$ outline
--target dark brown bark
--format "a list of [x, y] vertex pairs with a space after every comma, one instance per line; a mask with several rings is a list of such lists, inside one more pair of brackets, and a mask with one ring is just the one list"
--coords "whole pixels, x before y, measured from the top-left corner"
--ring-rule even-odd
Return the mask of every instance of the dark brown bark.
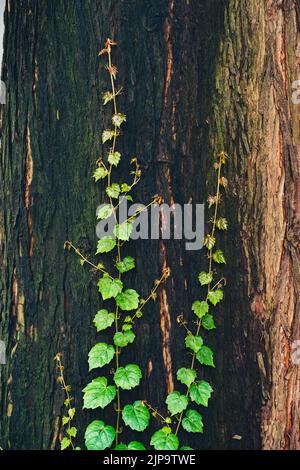
[[[205, 433], [200, 437], [181, 435], [181, 441], [199, 448], [299, 448], [299, 372], [290, 359], [291, 341], [299, 336], [299, 263], [297, 250], [299, 215], [299, 160], [297, 108], [291, 104], [290, 86], [300, 70], [295, 70], [298, 41], [296, 7], [295, 1], [249, 0], [192, 0], [188, 2], [176, 0], [72, 1], [9, 1], [6, 10], [4, 77], [8, 90], [7, 104], [2, 109], [1, 166], [1, 333], [8, 346], [8, 365], [1, 368], [1, 446], [7, 448], [52, 448], [58, 445], [63, 397], [55, 382], [54, 354], [62, 351], [68, 382], [72, 383], [81, 440], [87, 423], [99, 412], [81, 412], [82, 389], [92, 376], [87, 370], [87, 352], [96, 339], [91, 321], [100, 304], [96, 286], [97, 277], [80, 266], [77, 259], [63, 250], [64, 241], [70, 239], [86, 253], [93, 256], [96, 242], [94, 219], [96, 207], [103, 199], [90, 177], [101, 148], [100, 135], [109, 118], [101, 103], [100, 94], [107, 89], [107, 79], [97, 54], [107, 36], [114, 36], [118, 42], [115, 60], [125, 92], [120, 101], [121, 108], [128, 116], [122, 143], [123, 155], [128, 159], [137, 154], [142, 164], [143, 178], [134, 199], [147, 203], [156, 192], [162, 194], [166, 202], [202, 203], [213, 189], [212, 156], [224, 149], [230, 154], [228, 169], [229, 187], [225, 213], [231, 228], [222, 241], [227, 258], [227, 286], [225, 303], [216, 313], [217, 330], [205, 339], [216, 351], [216, 370], [203, 372], [215, 389], [209, 409], [204, 411]], [[124, 361], [134, 359], [146, 372], [139, 390], [122, 395], [122, 404], [141, 397], [163, 410], [166, 392], [174, 387], [176, 368], [190, 364], [184, 348], [183, 335], [175, 318], [181, 313], [192, 320], [190, 305], [198, 297], [197, 274], [207, 264], [203, 252], [186, 252], [181, 241], [152, 241], [133, 242], [128, 250], [137, 260], [137, 272], [128, 276], [129, 283], [145, 297], [164, 265], [171, 266], [172, 277], [160, 292], [158, 302], [147, 307], [137, 329], [137, 340], [124, 355]], [[122, 164], [121, 175], [127, 175], [128, 165]], [[111, 413], [105, 412], [105, 421], [113, 421]]]

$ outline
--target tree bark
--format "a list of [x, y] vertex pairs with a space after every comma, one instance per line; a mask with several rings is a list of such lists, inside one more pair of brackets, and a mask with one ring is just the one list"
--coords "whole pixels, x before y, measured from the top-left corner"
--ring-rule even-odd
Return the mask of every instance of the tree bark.
[[[127, 162], [135, 155], [141, 161], [143, 177], [134, 199], [146, 204], [156, 192], [168, 203], [204, 202], [214, 188], [212, 159], [221, 149], [229, 153], [228, 175], [229, 186], [224, 215], [229, 219], [230, 229], [222, 241], [227, 260], [226, 271], [227, 285], [224, 305], [216, 311], [217, 330], [204, 338], [215, 350], [216, 370], [200, 372], [213, 384], [214, 396], [204, 413], [205, 433], [200, 437], [180, 435], [181, 442], [196, 448], [244, 448], [299, 449], [299, 368], [291, 362], [292, 341], [299, 339], [299, 219], [300, 201], [298, 108], [291, 103], [291, 84], [299, 74], [299, 25], [295, 0], [197, 0], [55, 1], [9, 0], [6, 6], [6, 25], [3, 75], [8, 91], [7, 104], [2, 108], [0, 245], [1, 249], [1, 337], [7, 342], [7, 366], [1, 366], [1, 447], [19, 449], [57, 448], [61, 434], [63, 395], [55, 381], [54, 355], [61, 351], [75, 402], [80, 442], [89, 421], [101, 414], [82, 410], [82, 389], [94, 375], [87, 371], [87, 353], [96, 340], [92, 319], [101, 304], [96, 287], [97, 277], [63, 249], [65, 240], [71, 240], [92, 258], [95, 250], [95, 210], [105, 197], [90, 178], [101, 149], [101, 132], [108, 124], [108, 112], [101, 106], [101, 92], [107, 90], [107, 76], [97, 55], [106, 37], [114, 37], [118, 43], [114, 59], [124, 91], [120, 99], [121, 110], [128, 116], [121, 147]], [[122, 395], [122, 404], [143, 398], [163, 411], [166, 392], [178, 387], [175, 371], [190, 364], [184, 348], [184, 333], [175, 320], [180, 313], [192, 321], [191, 304], [199, 294], [197, 275], [207, 262], [203, 252], [187, 252], [180, 240], [151, 240], [132, 242], [127, 252], [136, 258], [137, 270], [128, 276], [129, 284], [145, 297], [164, 266], [170, 266], [173, 275], [159, 293], [158, 301], [148, 306], [137, 328], [137, 340], [122, 356], [122, 361], [134, 360], [145, 372], [140, 389]], [[120, 179], [128, 176], [128, 163], [120, 166]], [[113, 423], [113, 415], [105, 411], [105, 421]], [[151, 432], [159, 425], [152, 423]]]

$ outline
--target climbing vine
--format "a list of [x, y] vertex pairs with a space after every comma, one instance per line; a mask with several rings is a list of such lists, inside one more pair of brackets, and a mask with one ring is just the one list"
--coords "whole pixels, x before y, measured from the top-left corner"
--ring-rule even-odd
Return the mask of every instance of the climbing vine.
[[[190, 407], [191, 402], [207, 407], [212, 391], [210, 384], [203, 380], [198, 380], [197, 366], [201, 365], [214, 367], [213, 352], [204, 342], [200, 335], [201, 329], [212, 330], [215, 326], [211, 308], [217, 305], [223, 297], [224, 278], [214, 281], [215, 275], [214, 263], [225, 263], [224, 253], [219, 249], [215, 250], [217, 230], [227, 230], [227, 219], [217, 216], [221, 198], [221, 188], [226, 186], [226, 180], [221, 173], [222, 167], [226, 161], [226, 154], [222, 151], [214, 165], [217, 172], [217, 190], [215, 195], [209, 197], [209, 206], [215, 208], [211, 222], [211, 232], [205, 237], [204, 244], [208, 252], [208, 271], [199, 273], [199, 283], [206, 291], [201, 300], [197, 300], [191, 305], [196, 318], [196, 329], [194, 333], [182, 316], [178, 317], [178, 322], [187, 332], [185, 343], [188, 350], [191, 354], [191, 368], [182, 368], [177, 371], [177, 380], [186, 387], [186, 394], [175, 390], [167, 396], [166, 403], [169, 414], [165, 417], [143, 398], [131, 404], [123, 403], [122, 391], [138, 387], [142, 377], [142, 371], [139, 365], [134, 363], [124, 363], [121, 352], [135, 341], [135, 326], [138, 319], [142, 317], [145, 305], [151, 300], [155, 301], [157, 288], [170, 276], [170, 268], [165, 268], [146, 299], [142, 299], [136, 290], [126, 286], [126, 273], [135, 268], [135, 259], [130, 256], [123, 256], [123, 247], [129, 241], [133, 228], [133, 224], [140, 212], [162, 202], [161, 198], [155, 194], [152, 201], [126, 220], [118, 223], [118, 211], [124, 199], [132, 201], [131, 191], [141, 179], [141, 171], [137, 158], [131, 160], [130, 182], [119, 182], [115, 180], [115, 170], [122, 158], [118, 145], [118, 139], [123, 125], [126, 121], [126, 115], [120, 112], [117, 105], [117, 99], [123, 90], [116, 87], [117, 69], [112, 61], [112, 48], [117, 44], [109, 38], [99, 54], [107, 59], [106, 67], [109, 77], [110, 89], [103, 94], [103, 105], [112, 104], [111, 127], [102, 132], [102, 144], [109, 144], [107, 155], [97, 161], [97, 167], [93, 175], [95, 182], [103, 185], [108, 200], [97, 212], [98, 220], [103, 221], [113, 218], [114, 222], [113, 234], [102, 236], [97, 244], [96, 256], [101, 256], [101, 260], [93, 262], [86, 256], [69, 240], [65, 245], [66, 249], [73, 250], [79, 257], [82, 265], [88, 265], [99, 273], [98, 289], [103, 301], [113, 302], [114, 308], [102, 308], [96, 313], [93, 322], [97, 332], [111, 331], [111, 343], [100, 341], [93, 346], [88, 355], [89, 371], [113, 364], [112, 374], [108, 376], [101, 375], [87, 384], [83, 391], [84, 409], [103, 409], [110, 405], [115, 416], [115, 425], [107, 424], [101, 419], [91, 421], [85, 432], [85, 444], [88, 450], [102, 450], [109, 448], [120, 450], [145, 450], [144, 444], [139, 441], [124, 443], [123, 424], [140, 434], [149, 426], [151, 414], [164, 426], [153, 434], [149, 444], [158, 450], [177, 450], [179, 446], [178, 434], [181, 427], [187, 432], [203, 432], [203, 424], [201, 414]], [[68, 426], [67, 435], [62, 442], [62, 448], [74, 447], [72, 439], [76, 434], [71, 425], [70, 409], [64, 423]], [[105, 265], [105, 256], [112, 256], [114, 260], [114, 273], [109, 272]], [[180, 447], [183, 451], [189, 447]], [[60, 358], [57, 365], [61, 366]], [[66, 403], [70, 403], [67, 396]]]

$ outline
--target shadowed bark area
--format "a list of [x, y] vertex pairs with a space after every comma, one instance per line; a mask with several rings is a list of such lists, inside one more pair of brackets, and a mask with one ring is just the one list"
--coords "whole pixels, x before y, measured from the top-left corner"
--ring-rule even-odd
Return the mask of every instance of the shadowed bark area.
[[[64, 397], [55, 382], [54, 354], [62, 351], [68, 383], [72, 384], [80, 442], [90, 420], [104, 415], [106, 423], [115, 424], [111, 411], [82, 411], [82, 389], [97, 373], [87, 373], [87, 353], [92, 345], [106, 334], [96, 336], [91, 320], [102, 303], [97, 293], [97, 275], [79, 264], [77, 257], [63, 251], [64, 240], [71, 240], [87, 255], [95, 257], [95, 210], [105, 195], [90, 179], [97, 159], [102, 152], [101, 131], [109, 125], [110, 114], [101, 104], [101, 92], [108, 88], [107, 75], [97, 54], [108, 35], [119, 41], [113, 57], [125, 92], [120, 99], [120, 110], [128, 116], [120, 142], [123, 160], [118, 173], [121, 181], [128, 181], [128, 163], [132, 156], [138, 156], [144, 176], [134, 196], [135, 201], [146, 203], [158, 192], [167, 203], [202, 203], [214, 189], [213, 156], [223, 149], [230, 154], [228, 169], [229, 189], [224, 211], [231, 228], [222, 241], [227, 260], [226, 275], [228, 283], [225, 302], [216, 312], [217, 330], [204, 338], [215, 350], [216, 370], [199, 370], [215, 389], [209, 408], [203, 411], [206, 432], [202, 436], [181, 434], [180, 441], [195, 448], [261, 448], [261, 441], [265, 448], [299, 448], [299, 371], [291, 362], [291, 341], [299, 336], [297, 306], [299, 291], [299, 164], [297, 107], [291, 105], [290, 87], [300, 70], [295, 70], [298, 37], [295, 1], [144, 0], [108, 1], [17, 1], [7, 3], [3, 78], [8, 88], [7, 104], [2, 108], [1, 161], [0, 165], [1, 199], [0, 239], [1, 253], [1, 337], [7, 342], [8, 364], [1, 367], [1, 447], [19, 449], [56, 448], [59, 444]], [[197, 275], [208, 263], [202, 251], [188, 252], [181, 240], [132, 242], [125, 251], [136, 258], [136, 271], [124, 279], [145, 298], [164, 266], [170, 266], [173, 275], [161, 289], [157, 301], [148, 305], [137, 327], [137, 341], [121, 354], [121, 363], [135, 361], [145, 371], [140, 388], [122, 395], [122, 405], [143, 398], [164, 412], [166, 391], [181, 389], [176, 381], [176, 370], [191, 363], [184, 347], [184, 333], [175, 320], [180, 313], [192, 321], [191, 304], [199, 295]], [[145, 441], [159, 425], [153, 421], [150, 431], [141, 440]], [[126, 430], [126, 441], [135, 435]]]

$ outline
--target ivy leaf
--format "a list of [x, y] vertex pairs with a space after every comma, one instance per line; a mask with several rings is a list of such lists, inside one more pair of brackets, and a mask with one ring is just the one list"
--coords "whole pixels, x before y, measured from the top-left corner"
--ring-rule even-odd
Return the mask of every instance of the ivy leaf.
[[108, 141], [112, 139], [114, 137], [115, 133], [113, 130], [104, 130], [102, 134], [102, 142], [103, 144]]
[[114, 228], [113, 232], [117, 238], [118, 238], [123, 241], [128, 241], [133, 228], [132, 224], [127, 222], [123, 222], [122, 224], [117, 224]]
[[123, 443], [120, 443], [113, 449], [117, 451], [119, 450], [121, 451], [125, 450], [128, 450], [128, 446], [127, 445]]
[[104, 237], [98, 241], [97, 245], [97, 249], [96, 254], [100, 254], [109, 252], [113, 249], [114, 249], [116, 245], [116, 241], [114, 237], [110, 236], [106, 236]]
[[221, 289], [217, 289], [213, 291], [209, 291], [208, 295], [208, 299], [215, 307], [223, 298], [223, 292]]
[[207, 285], [211, 283], [213, 279], [213, 277], [212, 273], [201, 272], [198, 277], [199, 281], [202, 286], [205, 285]]
[[131, 256], [127, 256], [121, 261], [116, 264], [116, 266], [119, 272], [124, 273], [130, 270], [135, 268], [135, 260]]
[[106, 343], [98, 343], [94, 346], [93, 346], [89, 353], [89, 360], [88, 358], [89, 365], [89, 369], [90, 371], [95, 368], [102, 367], [105, 365], [110, 363], [114, 356], [115, 352], [115, 350], [113, 346]]
[[157, 450], [177, 450], [179, 446], [179, 441], [177, 436], [170, 431], [172, 430], [168, 427], [163, 427], [162, 429], [154, 433], [152, 437], [151, 438], [150, 444]]
[[128, 330], [124, 332], [117, 332], [114, 336], [114, 344], [119, 347], [126, 347], [129, 343], [132, 344], [135, 338], [135, 335], [132, 330]]
[[113, 183], [110, 187], [109, 185], [106, 189], [106, 192], [109, 197], [117, 199], [119, 196], [120, 192], [120, 188], [119, 184], [115, 183]]
[[100, 309], [102, 310], [98, 311], [94, 318], [93, 322], [98, 332], [106, 329], [112, 325], [115, 319], [115, 315], [114, 313], [110, 313], [105, 309]]
[[70, 446], [71, 442], [71, 440], [69, 438], [65, 437], [64, 437], [61, 442], [61, 450], [64, 450]]
[[102, 421], [96, 420], [91, 423], [88, 426], [85, 433], [85, 443], [88, 450], [104, 450], [112, 445], [115, 438], [115, 429], [111, 426], [107, 425]]
[[103, 220], [111, 216], [113, 212], [113, 210], [111, 206], [107, 204], [97, 211], [97, 219], [99, 220]]
[[119, 367], [116, 371], [114, 375], [114, 380], [117, 386], [124, 390], [129, 390], [139, 385], [140, 380], [142, 377], [142, 373], [138, 365], [133, 364], [129, 364], [124, 367]]
[[202, 322], [202, 324], [203, 328], [207, 330], [211, 330], [216, 328], [214, 321], [213, 316], [209, 314], [207, 314], [203, 317]]
[[131, 441], [128, 445], [121, 443], [116, 446], [114, 450], [146, 450], [146, 449], [143, 444], [137, 441]]
[[213, 254], [213, 259], [216, 263], [221, 264], [225, 264], [226, 262], [224, 255], [222, 250], [216, 250]]
[[202, 337], [198, 336], [198, 337], [191, 335], [187, 335], [185, 339], [185, 343], [186, 347], [190, 349], [196, 353], [199, 351], [203, 344], [203, 340]]
[[109, 153], [108, 158], [108, 162], [112, 165], [116, 166], [117, 167], [119, 163], [121, 158], [121, 154], [118, 152], [116, 151], [112, 153]]
[[194, 382], [197, 376], [195, 369], [181, 368], [177, 371], [177, 378], [180, 382], [188, 387]]
[[139, 295], [135, 290], [131, 289], [128, 289], [123, 292], [117, 295], [116, 299], [116, 303], [120, 308], [121, 310], [126, 311], [137, 309], [139, 304]]
[[126, 183], [122, 183], [124, 184], [121, 184], [121, 191], [122, 193], [129, 192], [131, 190], [131, 186]]
[[213, 236], [209, 234], [205, 236], [203, 244], [205, 245], [203, 246], [206, 246], [208, 250], [210, 250], [214, 247], [216, 240], [214, 236], [213, 238]]
[[98, 284], [99, 292], [101, 293], [103, 300], [106, 300], [113, 297], [115, 298], [119, 293], [121, 293], [123, 286], [122, 281], [118, 279], [112, 279], [107, 276], [103, 276], [103, 277], [99, 279]]
[[137, 441], [133, 441], [128, 444], [128, 450], [146, 450], [146, 449], [143, 444]]
[[124, 423], [128, 426], [133, 430], [140, 432], [144, 431], [149, 425], [150, 415], [149, 411], [142, 401], [136, 401], [131, 405], [126, 405], [122, 412], [122, 416]]
[[210, 348], [206, 346], [202, 346], [202, 347], [198, 352], [196, 355], [197, 360], [203, 365], [212, 366], [210, 367], [215, 367], [214, 363], [213, 352]]
[[99, 181], [100, 179], [104, 179], [108, 174], [108, 169], [107, 171], [104, 167], [100, 167], [96, 169], [93, 174], [93, 178], [95, 179], [95, 182]]
[[62, 424], [65, 425], [70, 421], [70, 417], [67, 416], [63, 416], [62, 419]]
[[70, 437], [74, 437], [75, 438], [77, 434], [77, 430], [76, 427], [72, 426], [74, 427], [72, 427], [68, 429], [67, 428], [67, 433]]
[[118, 113], [113, 115], [112, 120], [113, 124], [117, 127], [120, 128], [121, 124], [124, 122], [126, 122], [126, 115], [125, 115], [121, 113]]
[[105, 105], [112, 100], [113, 100], [114, 95], [110, 91], [106, 91], [102, 96], [103, 100], [103, 104]]
[[210, 398], [213, 391], [213, 390], [209, 383], [203, 380], [200, 381], [191, 385], [190, 390], [190, 394], [191, 400], [195, 402], [199, 405], [204, 405], [202, 406], [208, 407], [208, 401]]
[[216, 225], [219, 230], [227, 230], [228, 226], [228, 222], [226, 218], [220, 218], [216, 220]]
[[84, 394], [83, 398], [84, 402], [83, 408], [90, 409], [94, 409], [98, 407], [104, 408], [115, 398], [116, 394], [116, 387], [113, 385], [107, 385], [107, 379], [104, 377], [100, 377], [93, 380], [83, 389]]
[[181, 395], [179, 392], [175, 391], [167, 395], [166, 402], [168, 409], [172, 416], [176, 415], [176, 414], [180, 413], [186, 409], [188, 405], [188, 399], [185, 395]]
[[184, 429], [188, 432], [197, 433], [203, 433], [203, 424], [202, 417], [197, 411], [193, 410], [189, 410], [188, 412], [187, 410], [186, 416], [182, 421], [182, 425]]
[[205, 301], [195, 301], [192, 305], [192, 309], [198, 318], [202, 318], [208, 311], [209, 310], [209, 306], [207, 302]]

